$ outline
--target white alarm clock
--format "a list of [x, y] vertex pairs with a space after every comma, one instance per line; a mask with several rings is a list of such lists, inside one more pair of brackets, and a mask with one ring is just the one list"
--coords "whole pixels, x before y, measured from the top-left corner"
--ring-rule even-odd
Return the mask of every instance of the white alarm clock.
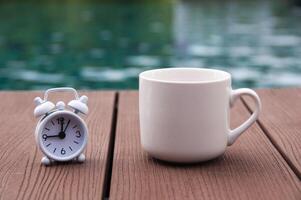
[[[88, 138], [88, 130], [86, 124], [79, 114], [88, 114], [88, 105], [87, 107], [88, 96], [83, 96], [79, 97], [77, 92], [75, 89], [67, 87], [63, 87], [61, 88], [55, 88], [49, 89], [45, 92], [43, 101], [40, 97], [36, 97], [34, 100], [36, 107], [34, 111], [34, 117], [40, 118], [35, 131], [35, 136], [37, 144], [45, 156], [41, 160], [42, 164], [48, 165], [56, 161], [62, 162], [69, 161], [73, 161], [84, 162], [85, 158], [83, 152], [86, 146]], [[74, 92], [75, 99], [69, 102], [66, 108], [64, 101], [58, 101], [55, 106], [52, 102], [47, 100], [49, 92], [66, 92], [68, 91]]]

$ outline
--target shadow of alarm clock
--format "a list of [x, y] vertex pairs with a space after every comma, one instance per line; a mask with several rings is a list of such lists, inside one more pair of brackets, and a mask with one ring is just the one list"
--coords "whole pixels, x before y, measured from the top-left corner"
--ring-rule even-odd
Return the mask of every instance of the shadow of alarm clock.
[[[34, 100], [36, 107], [34, 111], [34, 116], [39, 119], [36, 127], [35, 134], [36, 142], [42, 152], [45, 155], [40, 162], [45, 165], [49, 165], [55, 162], [63, 162], [70, 161], [85, 162], [85, 156], [83, 152], [87, 144], [88, 136], [88, 131], [86, 123], [79, 115], [80, 113], [86, 115], [88, 114], [88, 108], [87, 104], [88, 100], [88, 96], [79, 96], [77, 92], [74, 88], [66, 87], [59, 88], [46, 89], [43, 101], [40, 97], [36, 97]], [[64, 101], [59, 101], [55, 104], [48, 100], [48, 94], [55, 92], [72, 92], [76, 98], [70, 101], [66, 107]]]

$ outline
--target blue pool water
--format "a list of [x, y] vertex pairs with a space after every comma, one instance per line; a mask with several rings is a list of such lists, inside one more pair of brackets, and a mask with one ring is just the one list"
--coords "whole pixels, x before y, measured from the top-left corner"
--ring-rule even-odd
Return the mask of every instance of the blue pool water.
[[3, 3], [0, 7], [0, 89], [41, 89], [58, 86], [70, 86], [83, 89], [134, 89], [138, 87], [137, 76], [140, 72], [148, 69], [164, 67], [207, 67], [226, 70], [232, 74], [234, 87], [276, 87], [301, 86], [301, 9], [282, 1], [273, 0], [267, 1], [263, 0], [247, 1], [243, 0], [221, 1], [195, 1], [187, 0], [171, 1], [166, 0], [155, 3], [149, 1], [145, 3], [74, 3], [70, 4], [64, 3]]

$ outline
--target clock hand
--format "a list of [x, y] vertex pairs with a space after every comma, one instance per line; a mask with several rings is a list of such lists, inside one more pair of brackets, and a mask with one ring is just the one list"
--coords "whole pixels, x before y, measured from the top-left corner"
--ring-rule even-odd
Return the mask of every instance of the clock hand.
[[59, 137], [59, 133], [58, 135], [49, 135], [43, 134], [42, 138], [43, 136], [43, 140], [44, 138], [46, 141], [47, 138], [58, 137]]
[[63, 130], [64, 121], [64, 118], [63, 117], [60, 119], [61, 125], [61, 132], [65, 132]]
[[46, 135], [47, 137], [45, 138], [58, 137], [60, 136], [58, 135], [49, 135], [51, 136]]
[[69, 120], [63, 132], [65, 133], [65, 132], [69, 125], [70, 121], [71, 120]]
[[42, 138], [46, 140], [48, 138], [59, 137], [57, 138], [64, 139], [66, 136], [67, 135], [63, 132], [61, 132], [57, 135], [47, 135], [45, 134], [41, 137], [44, 137]]

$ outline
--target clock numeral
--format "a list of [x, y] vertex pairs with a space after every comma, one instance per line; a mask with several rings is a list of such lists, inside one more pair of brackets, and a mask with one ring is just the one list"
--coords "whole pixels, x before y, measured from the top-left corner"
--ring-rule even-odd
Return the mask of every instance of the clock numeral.
[[57, 119], [57, 123], [60, 124], [60, 123], [64, 124], [64, 117], [60, 117], [58, 118]]
[[45, 127], [45, 128], [48, 132], [50, 129]]
[[66, 152], [64, 148], [61, 149], [61, 153], [63, 156]]
[[73, 150], [70, 145], [69, 148], [72, 152]]
[[76, 131], [76, 137], [79, 138], [81, 137], [81, 135], [80, 131]]
[[54, 126], [56, 124], [51, 120], [52, 125]]
[[48, 147], [52, 144], [50, 143], [45, 146]]
[[42, 137], [44, 140], [45, 142], [47, 139], [47, 135], [45, 134], [43, 134]]
[[72, 141], [76, 144], [80, 144], [76, 141]]
[[53, 151], [54, 154], [56, 150], [56, 147]]

